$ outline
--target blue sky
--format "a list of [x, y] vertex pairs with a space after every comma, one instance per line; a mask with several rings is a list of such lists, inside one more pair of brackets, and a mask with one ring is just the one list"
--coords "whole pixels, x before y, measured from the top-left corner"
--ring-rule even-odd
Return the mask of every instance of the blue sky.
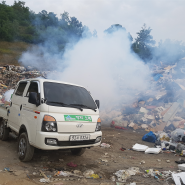
[[[95, 28], [98, 32], [99, 35], [112, 24], [120, 24], [126, 28], [129, 33], [135, 38], [136, 36], [136, 32], [139, 31], [144, 23], [148, 26], [152, 28], [152, 34], [155, 40], [159, 41], [160, 39], [164, 40], [168, 38], [175, 40], [181, 40], [185, 43], [185, 20], [184, 22], [185, 14], [185, 0], [23, 0], [30, 9], [37, 13], [43, 10], [56, 13], [58, 16], [65, 11], [69, 12], [69, 15], [77, 17], [83, 24], [89, 27], [92, 32]], [[14, 2], [14, 0], [6, 0], [6, 4], [12, 5]]]

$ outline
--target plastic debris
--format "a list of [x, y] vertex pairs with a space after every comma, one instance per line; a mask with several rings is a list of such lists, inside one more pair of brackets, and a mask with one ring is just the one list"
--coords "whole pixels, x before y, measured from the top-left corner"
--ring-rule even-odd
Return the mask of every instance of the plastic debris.
[[67, 164], [67, 166], [72, 167], [77, 167], [77, 165], [72, 162], [71, 162]]
[[96, 179], [100, 178], [99, 175], [95, 174], [93, 174], [89, 176], [92, 177], [90, 178]]
[[182, 139], [185, 138], [185, 130], [181, 129], [178, 129], [174, 130], [171, 134], [171, 136], [172, 140], [176, 142], [184, 140]]
[[148, 148], [148, 146], [139, 144], [136, 143], [132, 148], [133, 150], [138, 151], [146, 151]]
[[142, 139], [144, 141], [155, 143], [155, 142], [157, 139], [155, 134], [151, 131], [150, 132], [144, 135]]
[[114, 182], [116, 181], [116, 180], [115, 176], [111, 176], [110, 180]]
[[101, 158], [99, 159], [103, 162], [107, 162], [106, 163], [109, 161], [105, 159], [101, 159]]
[[80, 174], [82, 172], [78, 170], [74, 170], [73, 173], [76, 174]]
[[49, 183], [51, 181], [48, 179], [43, 178], [38, 181], [44, 183]]
[[180, 161], [174, 161], [178, 164], [185, 164], [185, 160], [178, 160]]
[[83, 176], [78, 175], [67, 171], [59, 171], [53, 176], [63, 176], [67, 177], [74, 176], [82, 178]]
[[184, 185], [185, 183], [185, 172], [180, 172], [182, 173], [175, 173], [177, 174], [173, 173], [172, 172], [172, 177], [176, 185], [181, 185], [181, 181], [182, 181]]
[[10, 168], [4, 168], [4, 172], [5, 171], [11, 172]]
[[116, 177], [117, 175], [117, 180], [121, 182], [126, 182], [126, 181], [129, 177], [137, 174], [141, 172], [140, 171], [139, 168], [135, 167], [132, 167], [126, 170], [120, 170], [115, 173]]
[[141, 164], [145, 164], [145, 161], [143, 160], [139, 163]]
[[181, 170], [185, 171], [185, 164], [179, 164], [178, 166], [179, 170]]
[[145, 154], [159, 154], [161, 150], [161, 148], [148, 148], [145, 152]]
[[122, 147], [120, 149], [121, 151], [125, 151], [127, 149]]
[[182, 150], [181, 154], [179, 155], [184, 156], [185, 156], [185, 150]]
[[87, 170], [82, 174], [87, 178], [94, 174], [94, 171], [90, 169], [88, 170]]
[[103, 148], [110, 148], [110, 145], [105, 143], [101, 143], [100, 147], [101, 146]]

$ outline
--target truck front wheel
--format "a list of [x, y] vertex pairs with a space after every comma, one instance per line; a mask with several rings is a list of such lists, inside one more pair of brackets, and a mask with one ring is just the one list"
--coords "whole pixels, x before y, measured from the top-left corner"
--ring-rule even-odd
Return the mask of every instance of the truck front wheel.
[[6, 141], [8, 139], [9, 135], [9, 129], [6, 127], [5, 120], [2, 120], [0, 123], [0, 138], [2, 141]]
[[29, 144], [29, 142], [28, 138], [27, 133], [23, 133], [19, 136], [18, 145], [18, 154], [19, 158], [22, 162], [26, 162], [31, 160], [33, 158], [34, 152], [34, 147]]
[[85, 152], [86, 148], [73, 148], [72, 150], [71, 148], [71, 153], [74, 155], [80, 156]]

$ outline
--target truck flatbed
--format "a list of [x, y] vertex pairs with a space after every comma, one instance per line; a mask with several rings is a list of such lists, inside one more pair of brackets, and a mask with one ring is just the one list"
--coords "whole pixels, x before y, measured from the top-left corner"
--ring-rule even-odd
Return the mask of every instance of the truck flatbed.
[[7, 110], [9, 107], [9, 105], [1, 104], [0, 105], [0, 117], [4, 118], [2, 119], [7, 119], [8, 115], [7, 117]]

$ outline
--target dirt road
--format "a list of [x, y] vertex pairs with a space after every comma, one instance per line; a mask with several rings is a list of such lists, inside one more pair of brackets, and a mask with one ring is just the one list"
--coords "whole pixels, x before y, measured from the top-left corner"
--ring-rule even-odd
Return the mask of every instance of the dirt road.
[[[109, 179], [117, 170], [127, 169], [130, 167], [139, 167], [141, 172], [145, 173], [145, 170], [152, 168], [161, 171], [168, 170], [173, 171], [177, 170], [176, 160], [179, 160], [179, 156], [176, 156], [172, 153], [164, 153], [156, 155], [152, 154], [145, 154], [142, 152], [138, 152], [129, 150], [135, 143], [144, 144], [151, 147], [154, 145], [152, 143], [144, 142], [142, 140], [143, 133], [134, 132], [130, 130], [115, 130], [111, 128], [104, 127], [102, 130], [103, 132], [103, 142], [110, 144], [112, 148], [102, 148], [98, 147], [87, 149], [83, 156], [72, 156], [69, 151], [45, 151], [37, 150], [32, 161], [27, 163], [23, 163], [18, 160], [17, 155], [17, 141], [11, 137], [7, 142], [0, 141], [0, 185], [25, 185], [42, 184], [38, 180], [44, 177], [40, 176], [39, 170], [44, 170], [45, 174], [53, 176], [56, 170], [64, 170], [68, 171], [79, 170], [83, 172], [88, 169], [91, 169], [102, 178], [98, 179], [89, 179], [67, 178], [62, 176], [56, 177], [56, 182], [49, 183], [58, 185], [65, 184], [63, 185], [74, 184], [90, 184], [94, 185], [97, 184], [106, 185], [116, 184]], [[152, 177], [147, 178], [140, 174], [141, 175], [136, 175], [127, 180], [127, 183], [134, 182], [138, 184], [165, 184], [165, 181], [158, 181]], [[73, 168], [65, 165], [70, 162], [72, 162], [78, 165], [77, 167]], [[4, 172], [3, 169], [5, 168], [9, 168], [14, 172]], [[123, 151], [119, 150], [122, 146], [128, 150]], [[102, 162], [99, 158], [108, 160], [108, 162]], [[145, 164], [140, 164], [141, 160], [145, 160]], [[101, 157], [106, 153], [108, 153], [106, 158]], [[166, 160], [170, 160], [170, 163], [167, 163]], [[157, 161], [159, 159], [162, 161]]]

